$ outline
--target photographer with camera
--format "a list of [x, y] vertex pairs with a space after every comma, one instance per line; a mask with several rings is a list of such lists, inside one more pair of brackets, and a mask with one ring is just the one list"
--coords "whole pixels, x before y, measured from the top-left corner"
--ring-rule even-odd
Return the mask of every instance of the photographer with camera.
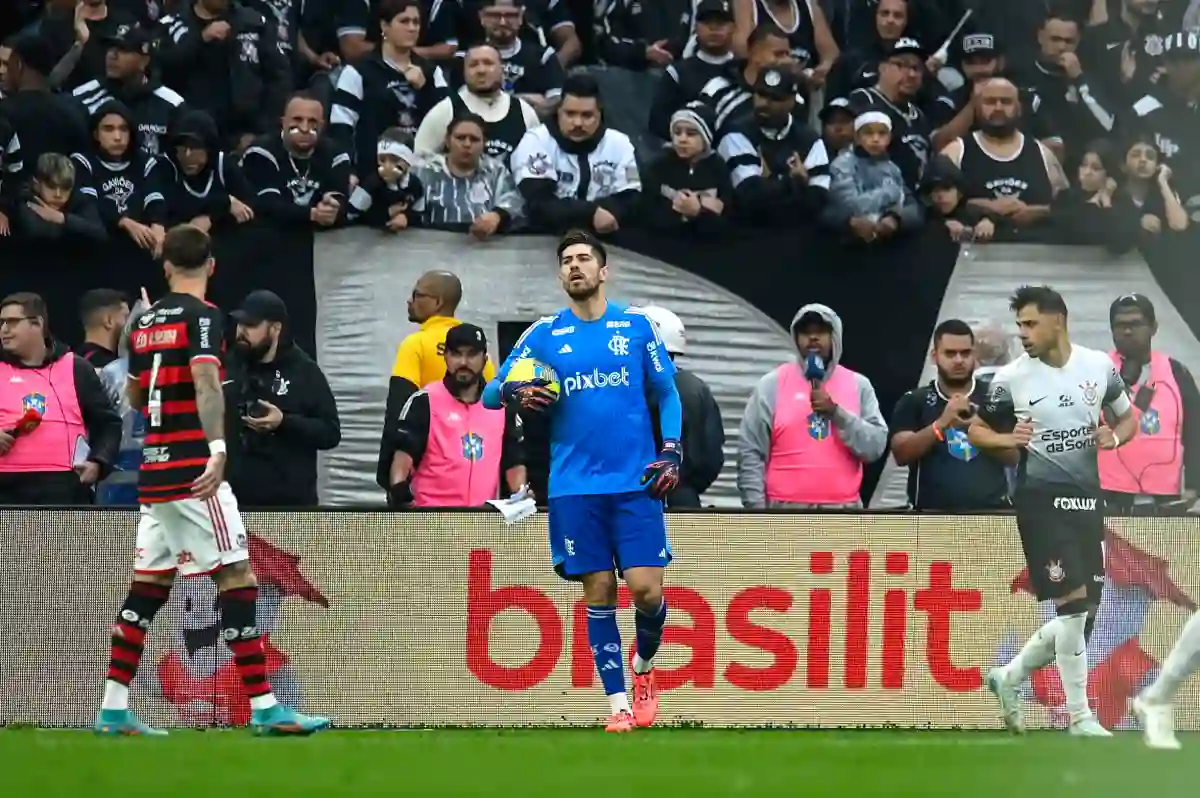
[[335, 448], [342, 438], [336, 403], [326, 378], [314, 360], [292, 342], [287, 328], [288, 315], [285, 303], [272, 291], [259, 290], [251, 292], [231, 315], [237, 324], [235, 344], [228, 360], [225, 386], [227, 415], [226, 428], [229, 455], [228, 480], [243, 508], [315, 508], [317, 504], [317, 451]]
[[963, 320], [951, 319], [940, 323], [935, 330], [931, 357], [937, 369], [937, 378], [926, 385], [906, 393], [895, 407], [890, 431], [892, 452], [897, 464], [909, 468], [907, 491], [911, 508], [920, 511], [972, 511], [1009, 508], [1008, 486], [1004, 466], [998, 459], [985, 456], [967, 441], [966, 431], [979, 406], [988, 397], [989, 383], [976, 377], [975, 338], [971, 328]]
[[1101, 484], [1109, 513], [1121, 515], [1146, 515], [1183, 513], [1194, 505], [1200, 483], [1200, 422], [1200, 396], [1194, 378], [1183, 364], [1151, 346], [1158, 329], [1154, 306], [1145, 295], [1130, 293], [1117, 298], [1110, 307], [1110, 326], [1115, 349], [1109, 354], [1125, 384], [1139, 421], [1138, 435], [1120, 450], [1101, 450], [1098, 455]]

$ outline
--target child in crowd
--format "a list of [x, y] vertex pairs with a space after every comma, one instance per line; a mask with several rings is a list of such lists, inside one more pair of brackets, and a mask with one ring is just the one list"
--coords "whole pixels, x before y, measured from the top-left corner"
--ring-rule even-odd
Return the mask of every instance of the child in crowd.
[[1133, 244], [1128, 228], [1112, 209], [1112, 200], [1117, 187], [1114, 152], [1106, 140], [1095, 140], [1088, 145], [1080, 161], [1076, 181], [1056, 196], [1053, 203], [1054, 224], [1066, 244], [1102, 243], [1112, 251], [1119, 252], [1128, 250]]
[[96, 207], [90, 198], [75, 189], [75, 169], [69, 156], [56, 153], [44, 153], [38, 158], [35, 175], [30, 182], [27, 199], [16, 208], [21, 229], [26, 236], [47, 239], [60, 239], [70, 235], [98, 241], [106, 240], [107, 234]]
[[945, 155], [937, 155], [929, 163], [922, 178], [921, 193], [932, 218], [942, 220], [952, 240], [960, 242], [989, 241], [995, 234], [995, 223], [983, 208], [968, 204], [965, 200], [962, 189], [964, 182], [961, 170]]
[[411, 171], [414, 156], [406, 134], [400, 128], [394, 127], [384, 131], [377, 143], [376, 173], [365, 177], [362, 183], [352, 191], [348, 219], [364, 218], [368, 225], [394, 233], [409, 228], [418, 218], [417, 210], [425, 191], [420, 181]]
[[720, 158], [713, 158], [713, 113], [703, 102], [693, 101], [671, 117], [671, 146], [649, 165], [643, 176], [643, 196], [647, 225], [664, 230], [696, 230], [707, 234], [723, 230], [733, 192], [728, 170]]
[[881, 112], [873, 111], [857, 116], [854, 123], [855, 145], [836, 156], [830, 168], [831, 182], [829, 202], [821, 218], [831, 227], [842, 230], [848, 228], [855, 237], [866, 242], [889, 238], [901, 230], [920, 226], [923, 220], [922, 209], [906, 185], [899, 167], [890, 160], [888, 153], [892, 127], [890, 117]]
[[1188, 215], [1178, 195], [1170, 183], [1171, 168], [1161, 163], [1157, 147], [1152, 138], [1146, 135], [1133, 137], [1125, 151], [1123, 168], [1124, 182], [1113, 196], [1112, 204], [1117, 213], [1128, 219], [1136, 219], [1140, 238], [1144, 241], [1158, 236], [1167, 229], [1178, 232], [1187, 229]]

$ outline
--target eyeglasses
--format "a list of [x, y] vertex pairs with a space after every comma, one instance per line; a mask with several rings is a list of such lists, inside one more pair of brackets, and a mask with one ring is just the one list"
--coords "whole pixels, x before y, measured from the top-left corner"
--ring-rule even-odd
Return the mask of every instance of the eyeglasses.
[[5, 328], [14, 328], [22, 322], [27, 320], [31, 321], [38, 317], [26, 316], [20, 316], [18, 317], [14, 317], [0, 318], [0, 329]]

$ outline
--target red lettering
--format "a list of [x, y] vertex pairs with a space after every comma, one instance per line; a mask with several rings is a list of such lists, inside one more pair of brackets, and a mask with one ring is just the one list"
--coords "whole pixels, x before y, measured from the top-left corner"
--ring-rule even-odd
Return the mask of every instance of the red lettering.
[[[834, 623], [845, 624], [845, 651], [842, 684], [848, 689], [867, 689], [873, 623], [881, 622], [879, 688], [896, 691], [905, 687], [909, 586], [883, 589], [881, 618], [872, 617], [872, 555], [863, 549], [847, 554], [844, 615], [833, 618], [832, 589], [818, 586], [807, 590], [807, 632], [787, 620], [799, 598], [786, 588], [760, 584], [736, 591], [725, 611], [725, 630], [734, 643], [768, 654], [771, 660], [763, 665], [746, 665], [727, 652], [722, 677], [731, 687], [752, 692], [772, 692], [791, 682], [798, 666], [800, 635], [807, 635], [805, 686], [811, 689], [829, 689], [831, 633]], [[527, 690], [551, 678], [565, 649], [564, 623], [553, 601], [540, 590], [524, 585], [492, 585], [493, 554], [485, 548], [469, 552], [466, 656], [468, 669], [481, 683], [506, 691]], [[951, 648], [954, 613], [980, 611], [983, 599], [979, 590], [954, 587], [951, 562], [939, 561], [930, 563], [928, 585], [912, 591], [913, 609], [925, 613], [926, 664], [934, 681], [947, 690], [965, 692], [977, 690], [982, 683], [980, 667], [955, 667]], [[658, 669], [659, 689], [669, 690], [688, 685], [711, 690], [716, 682], [717, 644], [715, 610], [700, 592], [687, 587], [664, 587], [664, 596], [670, 608], [662, 644], [684, 646], [691, 650], [680, 667]], [[490, 648], [493, 619], [509, 609], [527, 613], [539, 627], [536, 649], [527, 643], [519, 652], [532, 655], [522, 664], [501, 664], [493, 660]], [[591, 688], [598, 681], [588, 640], [586, 606], [583, 600], [573, 603], [570, 610], [570, 680], [573, 688]], [[881, 552], [884, 573], [890, 578], [909, 576], [912, 556], [905, 552]], [[809, 572], [818, 578], [833, 575], [837, 561], [833, 552], [810, 552]], [[754, 615], [759, 610], [771, 612], [798, 636], [774, 628], [767, 618]], [[618, 604], [623, 610], [631, 607], [631, 594], [623, 586], [618, 592]], [[503, 649], [514, 648], [507, 639], [496, 641]], [[631, 657], [636, 641], [628, 641]]]
[[[469, 552], [467, 582], [467, 634], [466, 653], [467, 667], [482, 683], [501, 690], [516, 691], [527, 689], [543, 681], [553, 672], [563, 649], [563, 627], [552, 600], [536, 589], [522, 586], [505, 586], [492, 590], [492, 553], [486, 549], [476, 549]], [[534, 618], [540, 633], [536, 653], [525, 665], [511, 667], [498, 664], [491, 658], [489, 637], [492, 621], [498, 614], [511, 609], [520, 609]]]
[[857, 551], [850, 554], [848, 560], [845, 647], [844, 686], [849, 689], [863, 689], [866, 685], [869, 616], [870, 606], [870, 556], [868, 552]]
[[[832, 596], [830, 589], [818, 588], [809, 591], [809, 618], [808, 641], [806, 661], [806, 683], [809, 688], [827, 688], [829, 683], [829, 662], [831, 634]], [[810, 556], [810, 572], [816, 575], [827, 575], [833, 572], [834, 560], [832, 552], [812, 552]]]
[[691, 656], [686, 664], [674, 669], [660, 668], [656, 670], [656, 680], [660, 689], [670, 690], [690, 683], [697, 688], [710, 688], [714, 685], [716, 661], [716, 618], [712, 608], [700, 593], [690, 588], [671, 586], [664, 588], [664, 597], [668, 606], [668, 620], [678, 618], [680, 612], [688, 613], [692, 622], [690, 626], [682, 626], [675, 623], [668, 623], [664, 630], [662, 645], [682, 645], [691, 649]]
[[750, 619], [750, 612], [756, 609], [767, 609], [784, 614], [792, 608], [793, 600], [789, 592], [778, 588], [759, 586], [742, 590], [731, 600], [726, 619], [726, 627], [731, 637], [744, 645], [762, 650], [774, 656], [774, 663], [764, 668], [755, 668], [735, 662], [728, 665], [724, 671], [725, 678], [731, 685], [750, 691], [772, 691], [786, 684], [792, 678], [798, 660], [796, 648], [786, 634], [755, 624]]
[[968, 692], [977, 690], [983, 684], [979, 667], [958, 668], [952, 664], [950, 647], [952, 612], [978, 612], [982, 606], [982, 597], [980, 591], [972, 589], [955, 589], [952, 585], [952, 562], [939, 561], [931, 563], [929, 571], [929, 587], [916, 591], [914, 598], [914, 608], [927, 613], [926, 658], [932, 677], [940, 685], [954, 692]]
[[[907, 630], [907, 595], [905, 589], [888, 589], [884, 595], [884, 609], [882, 643], [882, 673], [881, 684], [884, 689], [899, 689], [903, 687], [905, 672], [905, 641]], [[907, 553], [891, 552], [885, 556], [885, 570], [888, 575], [899, 576], [907, 574], [909, 569], [909, 559]]]

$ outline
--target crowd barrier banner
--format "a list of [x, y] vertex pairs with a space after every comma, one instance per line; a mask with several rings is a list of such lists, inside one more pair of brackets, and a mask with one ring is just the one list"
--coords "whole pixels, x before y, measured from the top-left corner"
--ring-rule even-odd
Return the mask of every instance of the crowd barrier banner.
[[[983, 683], [987, 667], [1010, 658], [1024, 639], [1053, 612], [1022, 589], [1023, 561], [1011, 517], [794, 514], [675, 514], [668, 520], [677, 560], [667, 572], [668, 626], [659, 660], [664, 722], [718, 726], [998, 728], [995, 706]], [[493, 726], [594, 724], [607, 709], [594, 669], [578, 587], [554, 578], [547, 562], [544, 515], [510, 528], [490, 513], [247, 513], [252, 558], [261, 583], [259, 626], [267, 633], [271, 679], [282, 700], [310, 711], [330, 714], [340, 726]], [[10, 558], [0, 577], [6, 607], [0, 663], [0, 723], [75, 727], [91, 723], [106, 665], [108, 628], [126, 588], [136, 521], [135, 512], [1, 511], [3, 549]], [[1107, 590], [1089, 650], [1093, 704], [1106, 726], [1127, 727], [1126, 699], [1153, 677], [1200, 592], [1200, 521], [1193, 519], [1123, 519], [1109, 522]], [[241, 724], [250, 716], [227, 650], [219, 641], [214, 587], [202, 579], [180, 581], [154, 627], [134, 690], [136, 708], [148, 721], [169, 726]], [[1052, 667], [1024, 687], [1028, 720], [1034, 726], [1062, 725], [1062, 690]], [[1200, 730], [1200, 683], [1191, 681], [1181, 697], [1176, 721], [1182, 729]], [[620, 613], [626, 645], [633, 643], [631, 610]]]

